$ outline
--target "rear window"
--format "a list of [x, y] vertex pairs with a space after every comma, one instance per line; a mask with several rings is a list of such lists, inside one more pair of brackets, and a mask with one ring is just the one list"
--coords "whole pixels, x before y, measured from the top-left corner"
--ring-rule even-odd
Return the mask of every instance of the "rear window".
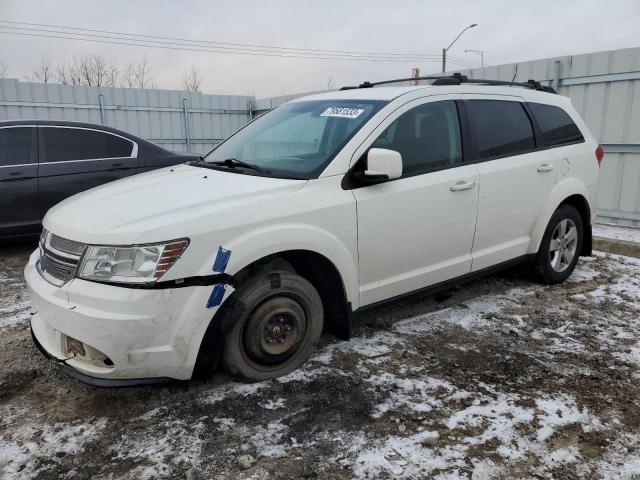
[[10, 128], [4, 128], [0, 129], [0, 166], [7, 166], [33, 163], [33, 158], [31, 150], [32, 134], [35, 129], [31, 127], [14, 127]]
[[44, 150], [44, 157], [46, 162], [57, 162], [75, 160], [84, 160], [123, 157], [131, 156], [133, 146], [132, 142], [104, 132], [75, 128], [41, 127], [40, 133]]
[[464, 105], [467, 113], [472, 134], [478, 149], [478, 159], [486, 159], [501, 156], [513, 155], [533, 150], [535, 146], [533, 129], [529, 118], [521, 102], [492, 100], [467, 100]]
[[581, 142], [585, 140], [577, 126], [566, 112], [560, 108], [555, 106], [535, 103], [528, 103], [529, 106], [541, 131], [544, 141], [547, 146], [557, 146]]

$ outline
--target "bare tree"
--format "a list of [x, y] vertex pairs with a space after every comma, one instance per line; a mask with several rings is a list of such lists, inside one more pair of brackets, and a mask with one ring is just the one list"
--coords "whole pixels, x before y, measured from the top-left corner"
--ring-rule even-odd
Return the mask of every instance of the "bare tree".
[[78, 59], [78, 72], [81, 79], [81, 84], [90, 86], [94, 86], [94, 81], [92, 63], [90, 55], [84, 55]]
[[67, 61], [63, 60], [58, 63], [56, 69], [56, 80], [60, 83], [66, 85], [82, 85], [82, 76], [80, 66], [80, 62], [77, 56], [75, 54], [72, 59]]
[[136, 84], [135, 79], [135, 65], [131, 64], [127, 64], [122, 73], [121, 80], [121, 85], [124, 87], [135, 88]]
[[120, 72], [118, 65], [111, 59], [99, 54], [89, 54], [78, 57], [74, 56], [73, 61], [58, 65], [57, 76], [59, 81], [64, 84], [93, 86], [102, 87], [114, 87], [119, 84]]
[[[62, 59], [54, 65], [51, 59], [46, 54], [41, 58], [38, 65], [31, 74], [24, 77], [28, 81], [41, 81], [47, 83], [53, 81], [66, 85], [81, 85], [103, 87], [114, 87], [121, 86], [137, 88], [155, 88], [155, 83], [151, 73], [151, 69], [146, 54], [141, 62], [133, 64], [127, 64], [122, 70], [113, 58], [94, 53], [78, 56], [74, 54], [71, 59]], [[0, 78], [6, 73], [6, 67], [0, 55]], [[198, 84], [200, 80], [197, 74]]]
[[72, 84], [70, 78], [69, 71], [68, 73], [67, 63], [63, 60], [57, 63], [55, 74], [55, 78], [57, 82], [64, 85], [68, 85]]
[[40, 59], [38, 64], [32, 73], [34, 79], [44, 83], [48, 83], [53, 77], [52, 59], [45, 53]]
[[200, 86], [203, 80], [198, 67], [193, 64], [190, 68], [185, 70], [183, 77], [183, 89], [186, 91], [200, 92]]
[[117, 87], [120, 83], [120, 78], [121, 74], [119, 66], [115, 62], [111, 57], [107, 64], [107, 69], [105, 77], [105, 86], [110, 87]]
[[148, 61], [147, 55], [145, 53], [143, 60], [136, 64], [127, 64], [123, 71], [121, 83], [123, 86], [131, 88], [155, 88], [156, 84], [151, 73], [151, 68]]

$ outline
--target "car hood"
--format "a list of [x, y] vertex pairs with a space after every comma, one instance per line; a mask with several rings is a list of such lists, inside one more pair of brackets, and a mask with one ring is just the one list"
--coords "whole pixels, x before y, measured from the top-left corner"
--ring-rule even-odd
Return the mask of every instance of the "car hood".
[[43, 220], [44, 227], [57, 235], [85, 243], [112, 244], [127, 244], [160, 241], [187, 236], [195, 230], [211, 229], [224, 218], [228, 222], [229, 211], [234, 209], [234, 220], [238, 222], [236, 212], [246, 210], [248, 206], [281, 196], [285, 196], [300, 189], [308, 181], [272, 178], [228, 172], [187, 165], [179, 165], [125, 178], [72, 196], [50, 209]]

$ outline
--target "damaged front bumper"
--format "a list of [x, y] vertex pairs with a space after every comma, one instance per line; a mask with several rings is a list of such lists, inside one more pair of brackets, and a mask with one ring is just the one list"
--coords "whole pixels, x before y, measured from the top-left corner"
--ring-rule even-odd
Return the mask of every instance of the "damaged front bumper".
[[47, 358], [55, 362], [61, 370], [70, 376], [82, 382], [93, 386], [102, 387], [113, 387], [111, 388], [148, 385], [159, 384], [175, 381], [176, 380], [167, 377], [153, 378], [121, 379], [107, 379], [90, 376], [81, 372], [66, 364], [66, 360], [62, 360], [55, 357], [46, 350], [40, 343], [31, 328], [31, 334], [34, 344], [41, 353]]
[[172, 288], [144, 289], [102, 284], [75, 278], [59, 288], [45, 280], [36, 267], [38, 255], [35, 251], [25, 269], [25, 275], [34, 310], [31, 320], [31, 331], [37, 347], [48, 357], [56, 361], [65, 372], [86, 383], [101, 386], [123, 386], [163, 382], [170, 380], [186, 380], [191, 378], [203, 336], [217, 309], [234, 289], [226, 284], [221, 299], [213, 307], [210, 300], [216, 285], [194, 285]]

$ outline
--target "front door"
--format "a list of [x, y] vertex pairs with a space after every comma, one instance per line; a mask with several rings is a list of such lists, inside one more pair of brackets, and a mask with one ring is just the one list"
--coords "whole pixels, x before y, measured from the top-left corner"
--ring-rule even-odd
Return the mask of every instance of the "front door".
[[7, 237], [39, 233], [40, 223], [41, 218], [38, 204], [36, 142], [37, 129], [34, 127], [10, 126], [0, 128], [0, 237]]
[[[445, 95], [411, 102], [399, 109], [374, 131], [363, 148], [384, 148], [397, 151], [401, 154], [403, 162], [403, 174], [401, 178], [369, 186], [362, 186], [353, 190], [357, 204], [358, 226], [358, 244], [361, 306], [387, 299], [469, 273], [471, 266], [471, 253], [477, 213], [478, 189], [478, 173], [475, 165], [465, 163], [462, 153], [461, 130], [456, 102]], [[362, 147], [356, 155], [363, 155]]]

